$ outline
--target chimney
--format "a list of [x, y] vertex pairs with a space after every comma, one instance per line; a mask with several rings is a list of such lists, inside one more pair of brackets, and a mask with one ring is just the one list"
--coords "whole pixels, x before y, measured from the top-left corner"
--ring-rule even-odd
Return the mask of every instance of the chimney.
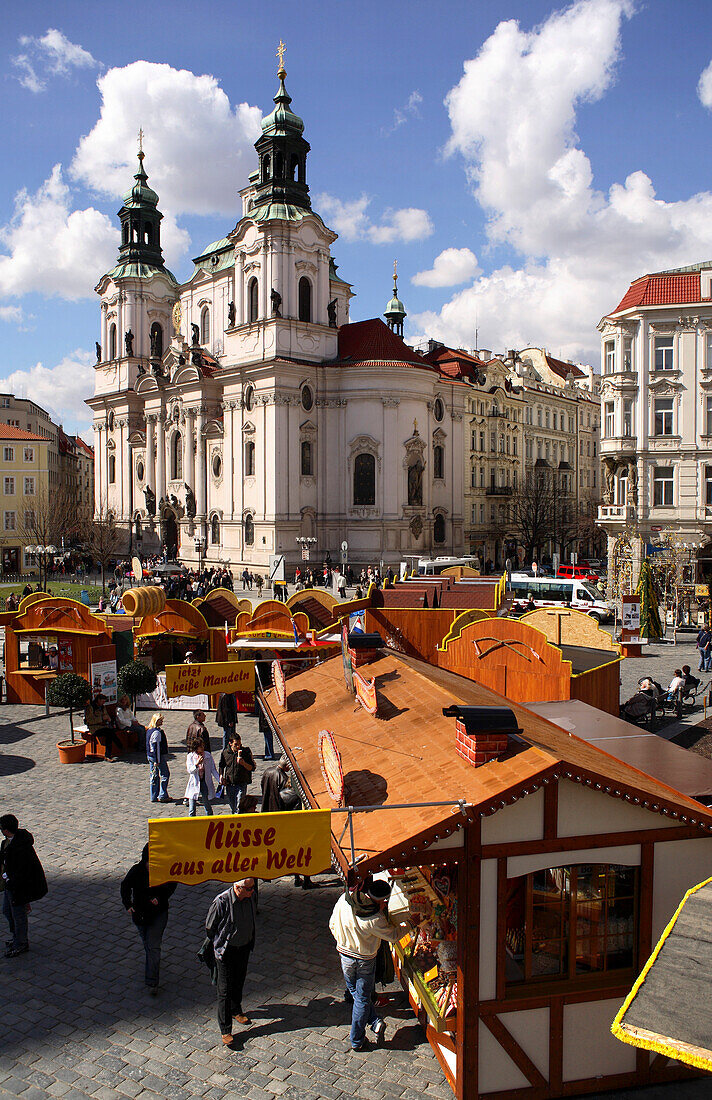
[[518, 726], [516, 717], [511, 709], [506, 707], [468, 706], [454, 704], [442, 710], [443, 716], [455, 718], [456, 752], [476, 768], [502, 756], [508, 749], [511, 735], [520, 735], [522, 731]]
[[366, 634], [359, 632], [351, 632], [348, 636], [348, 647], [352, 668], [357, 669], [377, 659], [379, 655], [379, 650], [384, 647], [384, 643], [379, 633]]

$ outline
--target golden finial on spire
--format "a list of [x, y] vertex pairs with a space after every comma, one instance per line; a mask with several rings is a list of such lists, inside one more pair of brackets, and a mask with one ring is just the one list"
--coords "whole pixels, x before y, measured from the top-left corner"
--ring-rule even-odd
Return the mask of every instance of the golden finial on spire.
[[393, 268], [394, 295], [397, 296], [397, 259], [394, 259]]
[[143, 156], [143, 143], [144, 133], [141, 127], [138, 133], [139, 156]]
[[279, 60], [278, 76], [282, 77], [286, 75], [283, 60], [286, 47], [280, 37], [280, 40], [276, 55]]

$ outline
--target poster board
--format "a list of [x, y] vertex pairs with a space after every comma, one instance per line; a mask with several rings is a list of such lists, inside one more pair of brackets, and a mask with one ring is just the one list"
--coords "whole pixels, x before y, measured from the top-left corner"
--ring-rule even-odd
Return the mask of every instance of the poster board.
[[336, 802], [337, 806], [341, 806], [344, 796], [344, 778], [341, 757], [333, 733], [328, 730], [320, 730], [318, 737], [318, 748], [321, 772], [327, 791], [332, 799]]
[[640, 641], [640, 623], [641, 597], [639, 593], [625, 594], [622, 597], [622, 618], [621, 643], [635, 642], [636, 643]]
[[60, 674], [69, 671], [74, 671], [73, 644], [70, 639], [65, 639], [59, 638], [57, 648], [58, 652], [57, 659], [57, 669]]
[[166, 665], [166, 693], [169, 698], [239, 692], [254, 692], [255, 680], [254, 661], [229, 661], [225, 662], [209, 662], [194, 664]]
[[368, 713], [375, 716], [377, 713], [377, 697], [375, 677], [368, 681], [356, 671], [354, 669], [353, 676], [353, 680], [356, 697], [361, 704]]
[[116, 650], [114, 645], [96, 647], [90, 650], [90, 680], [93, 698], [100, 692], [105, 695], [108, 704], [116, 704], [118, 697], [117, 672]]

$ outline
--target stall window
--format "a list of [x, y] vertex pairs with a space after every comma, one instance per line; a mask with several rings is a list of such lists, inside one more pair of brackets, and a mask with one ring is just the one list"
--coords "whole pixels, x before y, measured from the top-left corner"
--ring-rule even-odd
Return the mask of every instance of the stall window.
[[594, 975], [602, 976], [615, 971], [632, 971], [637, 961], [638, 899], [639, 868], [605, 864], [586, 864], [545, 869], [508, 881], [506, 902], [505, 979], [508, 985], [547, 980], [568, 980]]

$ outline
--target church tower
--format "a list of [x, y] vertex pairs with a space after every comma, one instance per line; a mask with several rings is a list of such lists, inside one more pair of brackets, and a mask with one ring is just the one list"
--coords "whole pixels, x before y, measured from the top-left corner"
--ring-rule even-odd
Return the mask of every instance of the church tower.
[[393, 295], [386, 308], [384, 315], [387, 325], [394, 333], [402, 338], [403, 332], [404, 321], [407, 314], [404, 306], [402, 302], [398, 297], [397, 278], [397, 261], [394, 259], [393, 284]]
[[285, 87], [286, 72], [283, 62], [284, 47], [281, 42], [278, 54], [280, 63], [277, 75], [280, 83], [278, 91], [274, 98], [275, 108], [262, 122], [262, 135], [255, 144], [259, 166], [257, 183], [254, 191], [253, 204], [255, 210], [270, 204], [290, 205], [304, 211], [312, 211], [306, 179], [306, 163], [310, 145], [303, 137], [304, 121], [290, 109], [291, 99]]

